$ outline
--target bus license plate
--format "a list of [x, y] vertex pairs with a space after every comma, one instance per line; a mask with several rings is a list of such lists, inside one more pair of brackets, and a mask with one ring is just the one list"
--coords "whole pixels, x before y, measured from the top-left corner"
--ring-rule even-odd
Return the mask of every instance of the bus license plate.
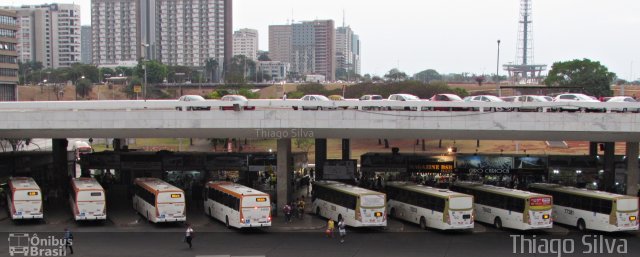
[[80, 212], [80, 216], [85, 216], [85, 213], [83, 211], [81, 214]]

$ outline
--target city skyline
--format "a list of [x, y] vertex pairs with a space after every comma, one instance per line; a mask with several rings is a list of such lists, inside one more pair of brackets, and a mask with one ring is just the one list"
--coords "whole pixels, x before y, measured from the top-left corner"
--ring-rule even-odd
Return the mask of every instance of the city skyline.
[[[343, 10], [346, 14], [346, 25], [356, 30], [365, 43], [362, 49], [362, 73], [382, 75], [392, 68], [397, 68], [411, 75], [424, 69], [433, 68], [442, 73], [457, 73], [466, 72], [482, 74], [496, 73], [496, 41], [500, 38], [500, 65], [515, 62], [519, 1], [494, 0], [478, 1], [465, 0], [416, 2], [407, 0], [396, 1], [393, 6], [371, 3], [366, 6], [360, 0], [351, 2], [328, 0], [321, 5], [311, 5], [307, 2], [287, 0], [255, 1], [234, 1], [234, 30], [245, 28], [257, 29], [260, 33], [260, 50], [268, 50], [268, 26], [291, 22], [292, 16], [295, 21], [322, 19], [333, 19], [337, 27], [342, 26]], [[637, 79], [640, 75], [640, 35], [631, 32], [640, 24], [640, 20], [632, 11], [640, 9], [640, 3], [632, 0], [623, 0], [612, 2], [596, 0], [585, 1], [575, 0], [558, 1], [546, 0], [535, 0], [533, 4], [535, 62], [551, 66], [553, 62], [587, 58], [600, 62], [623, 79]], [[82, 25], [90, 24], [90, 1], [61, 0], [57, 1], [26, 0], [22, 1], [8, 1], [4, 5], [28, 5], [48, 3], [74, 3], [82, 6]], [[394, 35], [401, 43], [388, 39]], [[504, 76], [506, 72], [501, 68], [499, 73]], [[264, 15], [266, 9], [270, 15]]]

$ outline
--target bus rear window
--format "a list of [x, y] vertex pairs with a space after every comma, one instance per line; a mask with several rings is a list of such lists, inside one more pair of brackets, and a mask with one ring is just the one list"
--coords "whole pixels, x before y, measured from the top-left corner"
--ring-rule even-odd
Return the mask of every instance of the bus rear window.
[[530, 206], [546, 206], [551, 205], [551, 198], [547, 197], [538, 197], [534, 198], [531, 198], [530, 201]]
[[638, 210], [638, 200], [636, 199], [622, 199], [617, 201], [617, 210], [620, 211], [633, 211]]
[[452, 197], [454, 198], [450, 198], [449, 204], [449, 208], [454, 210], [469, 209], [473, 207], [473, 204], [472, 197]]
[[361, 206], [364, 207], [381, 207], [385, 205], [385, 195], [365, 195], [361, 197]]
[[24, 200], [41, 200], [41, 196], [39, 191], [37, 190], [16, 190], [12, 199], [17, 201]]

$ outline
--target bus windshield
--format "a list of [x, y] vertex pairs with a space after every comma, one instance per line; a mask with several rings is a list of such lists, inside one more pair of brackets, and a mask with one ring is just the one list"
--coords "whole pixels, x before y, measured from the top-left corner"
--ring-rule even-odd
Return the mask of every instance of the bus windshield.
[[78, 193], [78, 197], [77, 197], [79, 201], [104, 201], [105, 199], [104, 195], [102, 191], [79, 191]]
[[454, 198], [450, 198], [449, 207], [449, 208], [455, 210], [470, 209], [474, 206], [473, 205], [472, 197], [452, 197]]
[[638, 210], [638, 200], [636, 199], [621, 199], [617, 201], [617, 210], [620, 211], [633, 211]]
[[158, 197], [157, 202], [160, 203], [182, 203], [185, 201], [184, 198], [184, 194], [181, 192], [163, 192], [158, 194]]
[[363, 195], [365, 196], [361, 196], [361, 206], [364, 207], [381, 207], [385, 205], [385, 196], [383, 195]]
[[242, 207], [270, 207], [270, 202], [269, 197], [265, 195], [266, 196], [247, 196], [243, 197], [242, 202]]
[[13, 200], [16, 201], [37, 201], [41, 200], [41, 198], [40, 191], [36, 190], [16, 190], [13, 196]]

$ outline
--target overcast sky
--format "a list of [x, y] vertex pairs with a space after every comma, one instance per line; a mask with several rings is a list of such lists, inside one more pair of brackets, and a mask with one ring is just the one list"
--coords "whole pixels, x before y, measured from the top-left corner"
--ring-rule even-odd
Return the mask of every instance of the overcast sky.
[[[501, 39], [500, 64], [513, 63], [515, 58], [519, 13], [519, 0], [350, 0], [234, 0], [234, 28], [254, 28], [260, 31], [260, 48], [268, 51], [268, 25], [285, 24], [292, 19], [296, 21], [319, 19], [333, 19], [339, 27], [342, 23], [343, 9], [346, 14], [346, 23], [360, 36], [362, 43], [362, 72], [382, 75], [392, 68], [398, 67], [409, 75], [431, 67], [442, 73], [466, 72], [491, 74], [496, 72], [497, 39]], [[623, 79], [640, 78], [640, 0], [533, 0], [533, 19], [535, 63], [551, 65], [556, 61], [587, 58], [599, 61]], [[90, 0], [58, 0], [59, 3], [74, 3], [82, 5], [82, 24], [90, 24]], [[29, 0], [3, 0], [2, 5], [40, 4], [53, 1]]]

